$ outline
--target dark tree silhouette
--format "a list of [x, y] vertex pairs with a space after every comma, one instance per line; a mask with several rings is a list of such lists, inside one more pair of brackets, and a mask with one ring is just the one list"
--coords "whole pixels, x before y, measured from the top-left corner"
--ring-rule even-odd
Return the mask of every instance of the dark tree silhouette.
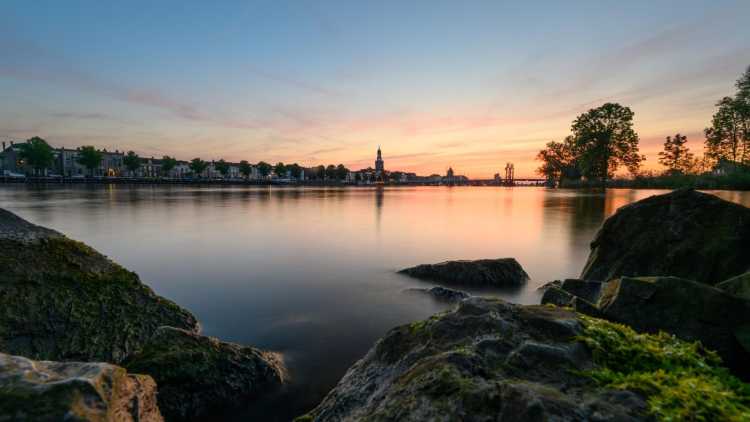
[[78, 163], [86, 167], [90, 175], [93, 175], [94, 169], [98, 168], [102, 161], [102, 153], [98, 151], [92, 146], [82, 146], [78, 154]]
[[54, 160], [53, 148], [43, 139], [39, 137], [32, 137], [24, 143], [19, 145], [19, 158], [34, 169], [35, 174], [39, 174], [43, 170], [51, 166]]
[[123, 163], [130, 173], [131, 176], [140, 168], [142, 161], [140, 157], [135, 153], [133, 151], [129, 151], [123, 159]]
[[659, 162], [666, 167], [668, 173], [677, 174], [682, 174], [687, 173], [693, 164], [693, 155], [689, 150], [689, 148], [685, 145], [687, 141], [687, 137], [678, 133], [673, 137], [667, 136], [664, 143], [664, 150], [659, 153]]
[[196, 177], [201, 177], [201, 174], [205, 171], [208, 166], [207, 162], [199, 158], [195, 158], [190, 162], [189, 167], [193, 173]]

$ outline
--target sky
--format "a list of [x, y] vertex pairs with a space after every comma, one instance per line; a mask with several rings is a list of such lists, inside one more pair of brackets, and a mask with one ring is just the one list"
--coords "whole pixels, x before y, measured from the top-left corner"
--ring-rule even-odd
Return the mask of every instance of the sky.
[[575, 116], [606, 102], [618, 102], [633, 109], [647, 168], [658, 169], [657, 154], [666, 136], [679, 132], [688, 136], [688, 146], [701, 152], [706, 127], [720, 98], [734, 93], [734, 82], [750, 63], [750, 1], [499, 1], [264, 1], [180, 2], [22, 1], [0, 1], [0, 140], [22, 140], [39, 135], [55, 146], [92, 145], [106, 149], [133, 150], [143, 156], [261, 161], [309, 165], [342, 163], [353, 169], [374, 166], [375, 150], [381, 145], [386, 169], [442, 174], [449, 167], [472, 178], [491, 177], [513, 161], [517, 177], [535, 177], [535, 154], [549, 141], [564, 139]]

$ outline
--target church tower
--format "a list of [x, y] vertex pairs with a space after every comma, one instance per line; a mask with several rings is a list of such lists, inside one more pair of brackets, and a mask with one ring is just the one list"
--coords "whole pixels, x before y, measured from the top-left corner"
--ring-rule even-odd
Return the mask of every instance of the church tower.
[[384, 176], [384, 161], [383, 161], [380, 147], [379, 145], [377, 152], [377, 156], [375, 162], [375, 172], [376, 178], [382, 179]]

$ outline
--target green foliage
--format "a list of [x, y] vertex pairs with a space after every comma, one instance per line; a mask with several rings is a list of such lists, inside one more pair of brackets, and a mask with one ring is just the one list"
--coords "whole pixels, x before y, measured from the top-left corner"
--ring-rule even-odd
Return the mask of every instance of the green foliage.
[[52, 165], [54, 158], [52, 147], [43, 139], [39, 137], [34, 137], [29, 139], [24, 143], [19, 145], [19, 158], [24, 161], [36, 171], [42, 170]]
[[608, 103], [582, 114], [575, 119], [572, 125], [573, 138], [575, 143], [575, 149], [578, 153], [582, 172], [588, 179], [598, 179], [605, 183], [616, 171], [620, 165], [624, 165], [630, 172], [635, 174], [645, 157], [639, 154], [638, 144], [639, 138], [633, 128], [633, 118], [634, 114], [631, 109], [616, 103]]
[[204, 172], [208, 165], [208, 163], [203, 160], [199, 158], [195, 158], [190, 162], [189, 167], [196, 177], [200, 177], [200, 175]]
[[269, 175], [273, 167], [270, 164], [263, 161], [260, 161], [256, 166], [261, 176], [265, 177]]
[[734, 97], [724, 97], [716, 105], [718, 109], [712, 118], [711, 127], [704, 129], [706, 138], [705, 142], [706, 154], [714, 160], [722, 159], [744, 164], [750, 163], [750, 66], [736, 83], [737, 92]]
[[567, 136], [563, 142], [558, 142], [552, 141], [547, 143], [546, 148], [540, 151], [537, 155], [536, 159], [541, 161], [542, 165], [537, 170], [538, 173], [544, 176], [549, 180], [562, 186], [563, 179], [568, 180], [578, 180], [581, 176], [575, 142], [572, 136]]
[[128, 170], [131, 174], [139, 169], [141, 165], [141, 158], [137, 154], [130, 150], [123, 159], [123, 163]]
[[666, 167], [669, 173], [688, 173], [693, 166], [693, 155], [685, 145], [687, 141], [687, 137], [678, 133], [673, 137], [667, 136], [664, 143], [664, 150], [659, 153], [659, 162]]
[[177, 160], [173, 157], [172, 157], [165, 155], [162, 157], [161, 170], [165, 175], [169, 174], [170, 171], [175, 168], [177, 164]]
[[220, 159], [214, 163], [214, 167], [224, 178], [228, 175], [230, 167], [229, 164], [224, 159]]
[[286, 175], [286, 167], [283, 162], [278, 162], [273, 168], [273, 170], [277, 177], [285, 177]]
[[586, 373], [599, 384], [611, 388], [631, 390], [642, 394], [647, 400], [650, 412], [663, 421], [706, 420], [741, 421], [750, 419], [750, 385], [742, 383], [721, 366], [721, 361], [716, 353], [706, 350], [698, 343], [685, 342], [665, 333], [655, 335], [638, 333], [626, 326], [581, 315], [585, 328], [584, 334], [578, 338], [591, 349], [595, 363], [600, 367]]
[[252, 172], [252, 167], [247, 160], [242, 160], [239, 164], [239, 169], [240, 173], [244, 175], [247, 179], [249, 177]]
[[92, 146], [82, 146], [78, 154], [78, 163], [82, 165], [88, 169], [90, 173], [100, 165], [102, 160], [102, 154]]

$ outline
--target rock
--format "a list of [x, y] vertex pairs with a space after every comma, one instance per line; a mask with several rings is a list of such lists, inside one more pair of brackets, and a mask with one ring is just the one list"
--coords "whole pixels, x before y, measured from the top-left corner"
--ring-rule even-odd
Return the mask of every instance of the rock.
[[0, 420], [87, 421], [129, 421], [154, 422], [163, 420], [156, 402], [156, 384], [150, 376], [129, 374], [122, 368], [108, 363], [92, 363], [36, 361], [21, 357], [0, 353]]
[[253, 348], [220, 341], [214, 338], [198, 335], [189, 331], [170, 327], [161, 327], [140, 352], [130, 357], [123, 365], [131, 372], [149, 374], [155, 379], [159, 387], [158, 403], [160, 408], [167, 420], [192, 420], [214, 409], [235, 406], [244, 401], [255, 399], [281, 385], [286, 377], [282, 361], [278, 355]]
[[468, 293], [458, 290], [451, 289], [439, 286], [436, 286], [429, 289], [417, 288], [409, 289], [405, 290], [410, 293], [420, 293], [427, 294], [438, 300], [446, 302], [457, 302], [469, 297], [470, 296]]
[[584, 333], [584, 324], [575, 312], [556, 307], [513, 305], [500, 300], [474, 297], [463, 301], [452, 311], [393, 329], [370, 350], [365, 357], [353, 365], [339, 383], [317, 407], [297, 421], [353, 421], [357, 420], [442, 421], [464, 420], [469, 421], [577, 421], [581, 420], [614, 421], [649, 420], [644, 399], [633, 392], [600, 387], [582, 373], [597, 368], [587, 347], [576, 339]]
[[622, 276], [675, 276], [710, 284], [714, 284], [750, 270], [750, 209], [721, 199], [715, 196], [691, 190], [677, 190], [667, 194], [650, 197], [623, 207], [605, 221], [591, 244], [591, 252], [581, 276], [582, 279], [606, 281]]
[[424, 279], [451, 284], [473, 286], [502, 287], [521, 286], [530, 278], [518, 262], [512, 258], [502, 258], [500, 259], [486, 259], [470, 261], [468, 260], [448, 261], [436, 264], [424, 264], [402, 270], [398, 272], [415, 278]]
[[748, 272], [724, 281], [716, 285], [716, 287], [728, 293], [750, 300], [750, 272]]
[[750, 302], [729, 294], [717, 288], [693, 281], [674, 277], [642, 277], [636, 278], [624, 277], [605, 284], [597, 306], [604, 318], [625, 324], [643, 332], [652, 332], [665, 331], [687, 341], [699, 341], [707, 348], [716, 351], [725, 363], [737, 373], [747, 374], [749, 356], [736, 337], [736, 332], [750, 325]]
[[198, 332], [198, 323], [192, 314], [170, 301], [157, 295], [139, 280], [136, 274], [126, 270], [84, 244], [70, 239], [57, 232], [34, 225], [5, 210], [0, 210], [0, 317], [0, 351], [37, 359], [69, 361], [102, 361], [118, 363], [145, 343], [159, 326], [167, 325]]

